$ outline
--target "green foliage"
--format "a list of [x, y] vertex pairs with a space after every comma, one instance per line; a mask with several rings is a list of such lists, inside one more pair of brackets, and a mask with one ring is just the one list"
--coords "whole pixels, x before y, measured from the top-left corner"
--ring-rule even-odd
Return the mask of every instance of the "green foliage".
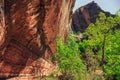
[[[85, 80], [89, 78], [87, 77], [86, 76], [86, 75], [89, 76], [90, 80], [94, 79], [99, 80], [104, 80], [102, 73], [99, 76], [98, 73], [93, 72], [96, 70], [100, 70], [104, 72], [104, 77], [105, 75], [106, 80], [113, 80], [115, 75], [115, 79], [120, 80], [120, 32], [119, 28], [117, 31], [116, 26], [119, 25], [120, 25], [120, 18], [119, 16], [111, 17], [112, 16], [106, 17], [104, 13], [100, 13], [98, 19], [96, 19], [96, 23], [91, 23], [83, 34], [86, 36], [88, 36], [88, 39], [85, 39], [80, 42], [77, 42], [75, 38], [73, 36], [69, 35], [66, 43], [64, 43], [59, 37], [57, 40], [57, 52], [58, 52], [53, 58], [54, 61], [57, 61], [60, 72], [62, 72], [62, 79], [65, 80], [69, 79], [70, 80]], [[87, 75], [86, 72], [86, 66], [87, 68]], [[91, 77], [91, 73], [93, 74]]]
[[84, 42], [80, 42], [79, 45], [79, 50], [84, 53], [85, 53], [86, 50], [89, 45], [88, 44], [85, 40]]
[[116, 15], [120, 16], [120, 8], [116, 13]]
[[[98, 55], [94, 57], [98, 59], [98, 61], [101, 61], [104, 65], [103, 64], [103, 69], [105, 73], [106, 77], [108, 75], [115, 75], [119, 76], [116, 78], [119, 78], [120, 74], [120, 44], [119, 46], [120, 42], [120, 30], [116, 30], [115, 26], [120, 25], [120, 18], [119, 16], [113, 17], [109, 16], [111, 17], [106, 17], [104, 13], [100, 13], [98, 19], [96, 19], [96, 23], [95, 24], [91, 23], [87, 29], [84, 34], [88, 36], [89, 39], [88, 40], [84, 40], [81, 44], [80, 42], [80, 50], [83, 52], [88, 52], [88, 49], [91, 54], [92, 52]], [[87, 44], [87, 48], [86, 46]], [[105, 59], [105, 63], [104, 61]]]
[[109, 44], [107, 48], [106, 46], [106, 51], [107, 63], [108, 64], [104, 65], [105, 69], [105, 75], [117, 75], [117, 78], [119, 78], [119, 79], [116, 80], [119, 80], [120, 79], [120, 47], [119, 43], [120, 45], [120, 36], [119, 38], [120, 34], [120, 30], [116, 30], [114, 33], [114, 34], [108, 36], [108, 40]]
[[75, 38], [69, 35], [68, 38], [67, 43], [64, 43], [59, 37], [57, 40], [57, 50], [58, 54], [54, 57], [54, 61], [55, 59], [58, 63], [59, 68], [62, 73], [65, 79], [66, 77], [66, 79], [69, 78], [67, 79], [73, 78], [75, 80], [84, 80], [85, 76], [85, 66], [82, 61], [81, 58], [80, 53], [78, 48], [78, 44], [76, 42]]

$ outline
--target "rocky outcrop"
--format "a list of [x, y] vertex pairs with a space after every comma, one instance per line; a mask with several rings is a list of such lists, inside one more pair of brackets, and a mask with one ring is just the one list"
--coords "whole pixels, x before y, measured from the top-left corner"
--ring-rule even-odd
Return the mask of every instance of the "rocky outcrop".
[[[3, 26], [0, 24], [0, 70], [0, 77], [7, 77], [23, 75], [28, 74], [34, 74], [38, 75], [34, 72], [39, 72], [39, 70], [42, 71], [41, 64], [42, 63], [40, 59], [41, 57], [45, 59], [44, 61], [54, 54], [55, 54], [56, 38], [59, 33], [64, 41], [67, 35], [67, 27], [69, 26], [71, 18], [72, 12], [72, 8], [74, 4], [75, 0], [29, 0], [3, 0], [4, 4], [3, 3], [5, 9], [4, 14], [5, 15], [0, 14], [5, 17], [1, 18], [2, 24], [4, 24]], [[48, 62], [48, 64], [53, 65], [52, 63]], [[42, 73], [43, 72], [39, 73], [42, 74]]]
[[84, 32], [86, 28], [87, 28], [90, 23], [95, 23], [96, 19], [97, 17], [98, 19], [98, 15], [101, 11], [102, 12], [106, 14], [106, 16], [111, 16], [109, 15], [113, 16], [115, 15], [113, 15], [108, 12], [106, 12], [99, 7], [98, 4], [93, 1], [89, 3], [88, 4], [77, 9], [74, 13], [72, 19], [72, 26], [71, 26], [73, 31], [76, 32]]

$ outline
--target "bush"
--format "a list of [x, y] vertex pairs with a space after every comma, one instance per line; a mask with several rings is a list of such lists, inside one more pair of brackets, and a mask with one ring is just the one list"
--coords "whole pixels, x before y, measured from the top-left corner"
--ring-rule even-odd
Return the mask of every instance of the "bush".
[[54, 60], [57, 61], [59, 69], [62, 73], [63, 74], [59, 77], [62, 78], [62, 80], [69, 80], [67, 79], [72, 80], [84, 80], [85, 76], [85, 72], [86, 68], [81, 59], [81, 56], [79, 51], [78, 44], [76, 42], [75, 38], [69, 35], [68, 38], [67, 42], [65, 44], [59, 37], [57, 40], [57, 52], [59, 53], [54, 56]]

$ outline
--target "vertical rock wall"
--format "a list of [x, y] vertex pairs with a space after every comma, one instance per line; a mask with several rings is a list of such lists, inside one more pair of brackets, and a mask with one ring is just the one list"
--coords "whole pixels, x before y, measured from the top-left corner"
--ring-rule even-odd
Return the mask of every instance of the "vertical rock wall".
[[[5, 7], [4, 15], [5, 21], [4, 19], [2, 23], [5, 24], [4, 29], [0, 29], [1, 34], [4, 34], [4, 36], [0, 36], [0, 77], [7, 77], [14, 76], [18, 76], [22, 74], [35, 74], [36, 70], [38, 70], [38, 71], [44, 68], [43, 66], [41, 69], [41, 62], [39, 62], [39, 61], [41, 57], [46, 59], [55, 54], [56, 38], [59, 33], [63, 39], [64, 40], [67, 34], [67, 27], [69, 26], [71, 18], [72, 8], [74, 4], [75, 0], [3, 0], [5, 4], [1, 4]], [[1, 24], [0, 27], [1, 28], [2, 28]], [[48, 69], [52, 67], [50, 65], [50, 67]]]

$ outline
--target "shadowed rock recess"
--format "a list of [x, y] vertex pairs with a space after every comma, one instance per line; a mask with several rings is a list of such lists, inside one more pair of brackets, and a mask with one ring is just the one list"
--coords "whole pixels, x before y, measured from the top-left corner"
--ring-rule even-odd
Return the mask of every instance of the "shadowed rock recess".
[[[1, 8], [0, 15], [0, 78], [5, 77], [9, 77], [16, 76], [25, 75], [29, 74], [39, 76], [43, 74], [45, 75], [49, 73], [49, 69], [51, 69], [52, 63], [46, 60], [47, 59], [51, 56], [55, 54], [56, 38], [59, 33], [64, 41], [67, 35], [67, 30], [70, 25], [71, 18], [72, 12], [72, 8], [74, 4], [75, 0], [0, 0], [0, 10]], [[47, 64], [47, 68], [45, 68], [47, 72], [42, 71]], [[41, 59], [41, 57], [43, 58], [45, 59]]]

